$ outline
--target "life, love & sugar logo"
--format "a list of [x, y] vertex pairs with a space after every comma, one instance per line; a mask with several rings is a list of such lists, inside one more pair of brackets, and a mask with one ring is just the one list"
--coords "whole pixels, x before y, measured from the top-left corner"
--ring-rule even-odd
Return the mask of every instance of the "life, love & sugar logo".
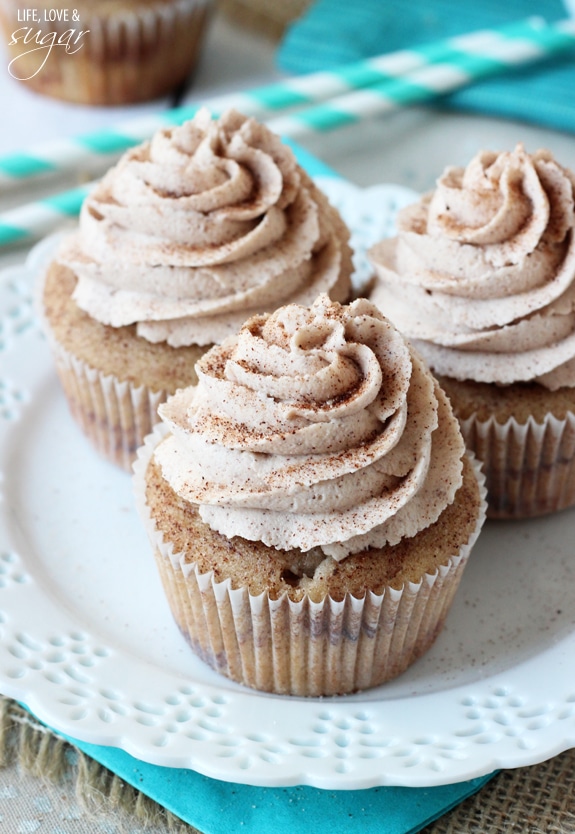
[[[19, 47], [18, 54], [9, 61], [8, 73], [17, 80], [26, 81], [40, 74], [53, 50], [62, 50], [69, 55], [76, 53], [84, 46], [84, 39], [90, 30], [83, 30], [72, 25], [68, 28], [62, 28], [68, 24], [80, 23], [80, 16], [77, 9], [59, 8], [46, 9], [28, 8], [18, 8], [16, 24], [24, 24], [15, 28], [8, 43], [9, 48]], [[45, 25], [51, 23], [58, 24], [52, 28]]]

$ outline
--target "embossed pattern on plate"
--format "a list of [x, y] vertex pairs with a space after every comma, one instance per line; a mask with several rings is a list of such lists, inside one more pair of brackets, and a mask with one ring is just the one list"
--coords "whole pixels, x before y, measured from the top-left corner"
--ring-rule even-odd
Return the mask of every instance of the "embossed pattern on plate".
[[[242, 688], [216, 675], [191, 654], [170, 618], [147, 543], [132, 506], [130, 477], [96, 457], [69, 416], [44, 342], [32, 313], [31, 281], [53, 244], [47, 240], [33, 251], [26, 266], [3, 271], [0, 292], [0, 691], [25, 703], [44, 721], [68, 735], [93, 743], [116, 745], [140, 759], [161, 765], [191, 768], [215, 778], [257, 785], [307, 784], [330, 789], [354, 789], [381, 785], [432, 786], [475, 777], [497, 768], [529, 765], [575, 745], [575, 558], [572, 545], [575, 511], [520, 524], [491, 522], [483, 531], [442, 634], [430, 652], [401, 677], [381, 688], [336, 699], [280, 698]], [[411, 196], [405, 190], [379, 186], [364, 191], [334, 180], [320, 182], [353, 228], [359, 284], [367, 279], [365, 248], [372, 240], [391, 232], [396, 207]]]

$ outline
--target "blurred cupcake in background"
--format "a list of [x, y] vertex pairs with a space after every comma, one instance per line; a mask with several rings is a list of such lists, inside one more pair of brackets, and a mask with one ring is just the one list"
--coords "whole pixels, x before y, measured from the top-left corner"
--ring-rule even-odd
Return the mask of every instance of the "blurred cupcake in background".
[[94, 105], [119, 105], [147, 101], [167, 94], [185, 81], [193, 70], [198, 59], [212, 4], [211, 0], [79, 0], [55, 4], [49, 0], [39, 0], [28, 8], [16, 0], [0, 0], [0, 21], [8, 54], [9, 74], [41, 94], [76, 103]]

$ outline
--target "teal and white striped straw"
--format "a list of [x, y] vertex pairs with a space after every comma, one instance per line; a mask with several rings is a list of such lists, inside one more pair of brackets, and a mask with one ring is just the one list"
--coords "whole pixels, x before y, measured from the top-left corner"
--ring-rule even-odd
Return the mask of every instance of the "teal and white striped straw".
[[78, 216], [83, 201], [95, 183], [89, 183], [83, 186], [32, 202], [0, 214], [0, 247], [17, 244], [44, 237], [60, 227], [68, 220], [72, 220]]
[[412, 105], [425, 102], [485, 78], [503, 73], [508, 69], [536, 62], [572, 48], [575, 44], [575, 20], [569, 20], [552, 26], [536, 20], [531, 20], [517, 26], [512, 36], [508, 31], [504, 36], [494, 37], [486, 32], [476, 39], [472, 48], [460, 49], [456, 43], [443, 53], [440, 60], [415, 69], [401, 77], [389, 79], [350, 93], [343, 94], [322, 105], [266, 122], [275, 133], [297, 139], [313, 133], [327, 131], [359, 122], [367, 117], [379, 115]]
[[[466, 36], [466, 50], [459, 49], [462, 38], [450, 40], [449, 47], [442, 46], [442, 60], [421, 66], [413, 71], [375, 83], [364, 89], [357, 89], [334, 97], [330, 101], [266, 121], [270, 129], [286, 138], [296, 139], [357, 123], [367, 117], [383, 114], [406, 106], [431, 100], [483, 78], [502, 73], [507, 69], [531, 63], [562, 52], [575, 45], [575, 21], [567, 21], [557, 24], [546, 24], [538, 20], [529, 20], [515, 26], [513, 35], [502, 30], [478, 33], [474, 36]], [[24, 205], [0, 215], [0, 246], [18, 243], [43, 236], [58, 227], [64, 219], [75, 215], [92, 184]], [[172, 117], [169, 123], [179, 123]]]
[[[360, 89], [374, 87], [376, 100], [381, 103], [384, 85], [411, 72], [439, 63], [452, 65], [454, 71], [466, 69], [466, 61], [484, 56], [502, 68], [513, 63], [508, 51], [517, 55], [516, 62], [523, 60], [522, 48], [528, 52], [526, 60], [531, 58], [529, 50], [548, 52], [557, 48], [557, 44], [548, 42], [549, 29], [540, 18], [530, 18], [497, 29], [480, 31], [356, 62], [331, 71], [318, 72], [247, 91], [214, 97], [201, 102], [216, 116], [232, 107], [245, 114], [264, 119], [283, 110], [306, 107]], [[197, 112], [199, 105], [191, 105], [162, 112], [67, 140], [52, 142], [17, 153], [0, 156], [0, 189], [5, 189], [35, 177], [70, 172], [87, 163], [105, 165], [129, 148], [147, 139], [161, 127], [183, 123]], [[409, 102], [411, 85], [398, 83], [389, 91], [398, 106]], [[330, 125], [334, 116], [332, 108], [322, 114], [321, 122]], [[287, 134], [296, 127], [288, 121], [291, 126], [281, 132]], [[322, 111], [318, 112], [313, 118], [318, 120]], [[304, 129], [305, 117], [298, 129]], [[310, 126], [320, 130], [320, 123]]]

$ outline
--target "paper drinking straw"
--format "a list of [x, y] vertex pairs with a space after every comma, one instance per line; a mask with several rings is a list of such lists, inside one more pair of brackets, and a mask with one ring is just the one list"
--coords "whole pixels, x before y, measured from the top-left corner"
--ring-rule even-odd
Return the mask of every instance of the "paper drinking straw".
[[0, 215], [0, 247], [42, 237], [52, 232], [60, 226], [66, 218], [74, 218], [78, 215], [83, 201], [95, 183], [89, 183], [84, 186], [33, 202], [6, 212]]
[[575, 43], [575, 21], [569, 20], [556, 25], [528, 24], [519, 37], [491, 40], [487, 50], [487, 40], [483, 41], [485, 48], [476, 52], [461, 50], [455, 44], [451, 50], [443, 53], [441, 61], [414, 70], [401, 77], [374, 84], [367, 88], [338, 96], [321, 105], [268, 121], [268, 126], [276, 133], [296, 139], [318, 132], [328, 131], [358, 122], [370, 116], [379, 115], [407, 106], [427, 101], [487, 77], [499, 74], [508, 69], [535, 62], [573, 47]]
[[[267, 119], [273, 114], [292, 108], [307, 106], [356, 90], [381, 84], [420, 68], [449, 60], [453, 54], [475, 56], [486, 55], [501, 56], [510, 45], [525, 38], [529, 43], [545, 24], [541, 18], [532, 17], [500, 28], [479, 31], [345, 65], [335, 70], [318, 72], [247, 91], [214, 97], [201, 102], [217, 116], [229, 108], [235, 108], [244, 114]], [[147, 139], [161, 127], [182, 123], [194, 115], [201, 105], [189, 105], [123, 123], [112, 129], [104, 129], [63, 141], [52, 142], [17, 153], [0, 156], [0, 188], [4, 189], [35, 177], [74, 171], [83, 164], [110, 164], [111, 157], [118, 156], [127, 149]]]
[[[501, 72], [508, 68], [536, 61], [564, 50], [575, 43], [575, 20], [559, 25], [546, 25], [532, 29], [517, 40], [508, 40], [490, 55], [475, 55], [454, 50], [449, 54], [448, 61], [423, 67], [405, 75], [368, 88], [339, 96], [326, 103], [268, 121], [269, 128], [287, 138], [300, 138], [356, 123], [368, 117], [381, 114], [413, 104], [425, 102], [478, 80]], [[69, 218], [73, 211], [79, 210], [81, 188], [28, 204], [0, 215], [0, 246], [40, 237], [59, 226], [59, 218]]]

